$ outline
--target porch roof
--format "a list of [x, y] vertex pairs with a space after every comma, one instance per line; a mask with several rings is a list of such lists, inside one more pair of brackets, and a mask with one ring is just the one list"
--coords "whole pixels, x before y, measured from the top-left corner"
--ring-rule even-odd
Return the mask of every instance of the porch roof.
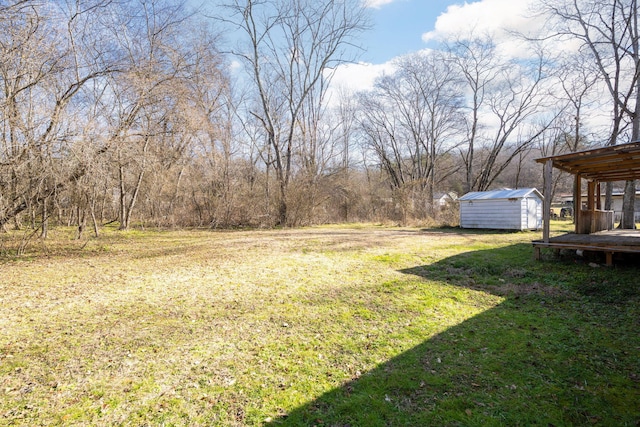
[[604, 182], [640, 179], [640, 141], [618, 145], [536, 159], [538, 163], [544, 164], [549, 160], [553, 162], [553, 167], [581, 177], [590, 181]]

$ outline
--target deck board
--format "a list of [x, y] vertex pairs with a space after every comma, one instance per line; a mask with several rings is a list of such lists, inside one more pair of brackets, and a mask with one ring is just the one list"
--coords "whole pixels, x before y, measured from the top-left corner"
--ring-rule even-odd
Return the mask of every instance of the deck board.
[[616, 229], [614, 230], [602, 231], [590, 234], [581, 234], [569, 233], [549, 238], [549, 243], [557, 243], [578, 244], [600, 246], [628, 246], [633, 247], [637, 246], [640, 250], [640, 230], [622, 230]]
[[549, 243], [542, 240], [534, 240], [532, 243], [535, 249], [535, 255], [538, 260], [540, 257], [540, 248], [565, 249], [578, 249], [604, 252], [607, 256], [607, 265], [611, 264], [612, 254], [617, 252], [634, 253], [640, 253], [640, 230], [616, 230], [602, 231], [590, 234], [581, 234], [569, 233], [549, 238]]

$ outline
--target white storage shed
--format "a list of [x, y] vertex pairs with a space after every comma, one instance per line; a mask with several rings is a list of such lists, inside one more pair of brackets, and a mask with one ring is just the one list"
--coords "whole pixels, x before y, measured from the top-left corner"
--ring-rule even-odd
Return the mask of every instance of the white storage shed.
[[466, 228], [525, 230], [537, 230], [543, 227], [543, 196], [536, 188], [523, 188], [521, 189], [504, 189], [480, 192], [470, 192], [459, 198], [460, 208], [460, 228]]

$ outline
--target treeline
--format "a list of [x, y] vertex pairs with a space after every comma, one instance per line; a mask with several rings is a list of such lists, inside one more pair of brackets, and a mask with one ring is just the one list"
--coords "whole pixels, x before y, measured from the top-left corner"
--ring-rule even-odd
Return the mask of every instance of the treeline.
[[[79, 238], [89, 229], [98, 236], [102, 225], [116, 222], [122, 230], [135, 225], [174, 227], [292, 226], [341, 221], [456, 221], [456, 214], [434, 202], [443, 191], [456, 193], [500, 187], [542, 186], [540, 169], [532, 158], [632, 138], [636, 135], [637, 51], [615, 56], [623, 41], [638, 43], [636, 34], [623, 24], [635, 18], [636, 8], [618, 0], [590, 9], [588, 20], [573, 1], [562, 10], [555, 1], [544, 7], [559, 39], [518, 37], [527, 55], [506, 55], [490, 36], [473, 34], [443, 42], [438, 49], [414, 53], [397, 60], [391, 72], [378, 78], [370, 91], [358, 92], [331, 83], [337, 68], [358, 58], [358, 37], [369, 28], [367, 10], [359, 0], [233, 0], [206, 10], [190, 10], [186, 4], [165, 0], [100, 0], [47, 2], [20, 0], [0, 3], [0, 228], [33, 228], [43, 237], [54, 224], [77, 225]], [[607, 46], [605, 24], [597, 39], [586, 39], [580, 25], [597, 16], [613, 20], [612, 38]], [[584, 125], [593, 110], [612, 116], [603, 128]], [[553, 50], [563, 38], [579, 41], [584, 48], [560, 52]], [[569, 189], [571, 184], [558, 180], [556, 188]], [[601, 95], [610, 89], [613, 101]]]

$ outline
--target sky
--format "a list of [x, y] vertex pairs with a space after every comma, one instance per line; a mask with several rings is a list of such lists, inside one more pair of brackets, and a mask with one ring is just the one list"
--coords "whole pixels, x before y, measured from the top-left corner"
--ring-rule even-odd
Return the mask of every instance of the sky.
[[[507, 30], [525, 31], [541, 27], [541, 23], [531, 11], [531, 3], [535, 4], [537, 0], [361, 0], [368, 7], [371, 20], [372, 28], [359, 35], [359, 43], [363, 49], [360, 53], [356, 63], [342, 64], [335, 71], [332, 81], [332, 88], [347, 88], [353, 92], [372, 88], [375, 77], [387, 72], [392, 72], [394, 59], [401, 56], [437, 46], [439, 40], [450, 39], [459, 34], [490, 34], [498, 46], [501, 54], [524, 57], [522, 46]], [[189, 0], [198, 3], [208, 0]], [[232, 66], [239, 66], [235, 61]]]
[[388, 61], [394, 57], [422, 49], [426, 47], [426, 43], [422, 39], [422, 35], [434, 28], [437, 18], [446, 11], [447, 7], [453, 4], [452, 0], [379, 0], [370, 2], [370, 11], [372, 19], [373, 28], [363, 35], [363, 43], [367, 49], [363, 54], [361, 60], [367, 63], [380, 64]]
[[522, 55], [521, 48], [507, 30], [534, 30], [540, 27], [541, 23], [530, 9], [531, 0], [365, 0], [369, 5], [373, 28], [361, 36], [361, 44], [364, 49], [357, 64], [342, 65], [334, 77], [334, 84], [348, 87], [352, 90], [362, 90], [371, 86], [376, 76], [392, 70], [393, 60], [400, 56], [435, 46], [437, 40], [449, 39], [458, 34], [471, 32], [492, 34], [496, 42], [507, 55]]

